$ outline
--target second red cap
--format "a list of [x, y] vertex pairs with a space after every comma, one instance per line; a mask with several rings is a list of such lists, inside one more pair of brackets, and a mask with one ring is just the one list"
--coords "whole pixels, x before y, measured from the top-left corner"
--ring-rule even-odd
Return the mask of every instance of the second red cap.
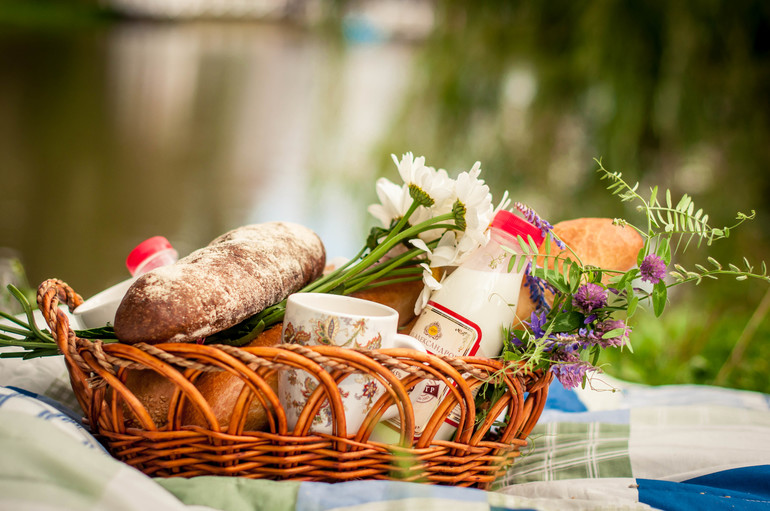
[[135, 274], [137, 269], [149, 258], [161, 251], [173, 248], [170, 242], [163, 236], [154, 236], [144, 241], [135, 247], [128, 255], [126, 261], [126, 265], [131, 275]]

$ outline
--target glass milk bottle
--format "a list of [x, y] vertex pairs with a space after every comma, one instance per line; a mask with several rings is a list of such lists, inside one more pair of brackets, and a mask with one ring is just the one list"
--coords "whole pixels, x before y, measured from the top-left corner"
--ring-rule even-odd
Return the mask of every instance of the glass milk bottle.
[[[490, 225], [490, 242], [475, 251], [468, 260], [456, 268], [442, 283], [442, 287], [434, 292], [409, 334], [422, 342], [430, 353], [445, 356], [475, 356], [492, 358], [500, 355], [504, 342], [502, 329], [511, 325], [514, 320], [523, 274], [527, 265], [515, 262], [512, 269], [508, 271], [512, 254], [501, 247], [505, 246], [521, 254], [521, 249], [516, 237], [520, 236], [526, 241], [530, 236], [539, 247], [544, 239], [539, 229], [511, 212], [503, 210], [496, 214]], [[450, 389], [439, 381], [426, 381], [416, 386], [411, 395], [415, 414], [416, 436], [421, 436], [424, 427]], [[436, 434], [435, 439], [446, 440], [450, 438], [458, 425], [459, 406], [449, 416]]]

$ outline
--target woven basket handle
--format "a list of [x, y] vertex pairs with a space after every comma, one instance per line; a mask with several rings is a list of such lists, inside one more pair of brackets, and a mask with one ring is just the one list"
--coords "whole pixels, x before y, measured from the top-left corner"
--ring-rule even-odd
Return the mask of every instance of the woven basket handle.
[[59, 350], [64, 356], [69, 372], [72, 385], [79, 390], [75, 392], [82, 409], [89, 415], [91, 390], [88, 385], [89, 367], [78, 353], [78, 344], [85, 341], [79, 339], [71, 328], [68, 315], [59, 307], [60, 303], [66, 304], [70, 312], [83, 303], [82, 297], [63, 281], [58, 279], [48, 279], [40, 284], [37, 291], [37, 304], [58, 346]]
[[61, 352], [66, 357], [71, 357], [75, 349], [75, 334], [70, 327], [69, 318], [65, 312], [58, 307], [62, 301], [71, 312], [84, 301], [81, 296], [74, 292], [72, 288], [64, 282], [58, 279], [48, 279], [38, 287], [37, 296], [37, 303], [52, 334]]

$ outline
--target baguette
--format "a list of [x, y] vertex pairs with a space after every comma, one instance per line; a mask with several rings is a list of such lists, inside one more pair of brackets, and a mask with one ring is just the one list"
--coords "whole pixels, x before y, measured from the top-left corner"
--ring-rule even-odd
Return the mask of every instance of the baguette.
[[321, 275], [325, 264], [325, 250], [320, 238], [310, 229], [296, 224], [275, 222], [241, 227], [216, 238], [208, 245], [171, 265], [155, 269], [143, 275], [130, 287], [117, 310], [114, 327], [116, 336], [123, 343], [193, 342], [239, 323], [287, 297]]

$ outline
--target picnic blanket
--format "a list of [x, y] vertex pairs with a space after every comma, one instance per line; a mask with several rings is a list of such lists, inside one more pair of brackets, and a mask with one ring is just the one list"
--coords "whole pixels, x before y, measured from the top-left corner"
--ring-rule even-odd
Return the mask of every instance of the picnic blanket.
[[770, 510], [770, 395], [706, 386], [638, 386], [603, 376], [592, 381], [592, 388], [567, 391], [554, 383], [545, 409], [522, 454], [490, 491], [392, 481], [357, 481], [333, 484], [287, 481], [283, 482], [214, 476], [185, 479], [152, 479], [111, 457], [79, 422], [80, 412], [70, 391], [66, 371], [60, 357], [36, 361], [0, 360], [0, 510], [217, 510], [376, 511], [386, 509], [419, 509], [423, 511], [457, 509], [482, 510], [699, 509]]

